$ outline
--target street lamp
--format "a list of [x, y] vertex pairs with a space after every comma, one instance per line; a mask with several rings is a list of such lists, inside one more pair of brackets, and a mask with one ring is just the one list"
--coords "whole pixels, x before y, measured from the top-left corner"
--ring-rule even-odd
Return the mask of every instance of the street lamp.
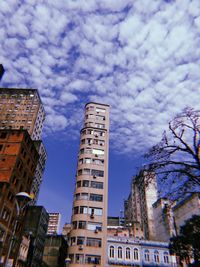
[[9, 246], [8, 252], [6, 257], [5, 260], [5, 267], [9, 267], [11, 265], [7, 264], [9, 263], [9, 258], [13, 245], [15, 239], [15, 235], [17, 226], [17, 224], [19, 217], [20, 213], [26, 206], [31, 199], [32, 201], [32, 196], [25, 192], [20, 192], [15, 195], [15, 202], [16, 208], [17, 214], [16, 212], [16, 217], [14, 225], [12, 232], [11, 240]]
[[71, 262], [71, 259], [68, 257], [65, 259], [66, 267], [68, 267], [70, 262]]

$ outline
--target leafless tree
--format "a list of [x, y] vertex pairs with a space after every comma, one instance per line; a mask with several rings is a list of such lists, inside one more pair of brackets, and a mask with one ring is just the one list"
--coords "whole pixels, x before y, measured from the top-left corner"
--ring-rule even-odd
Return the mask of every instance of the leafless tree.
[[179, 193], [194, 192], [199, 191], [200, 185], [200, 110], [195, 110], [192, 108], [187, 107], [171, 121], [170, 121], [168, 126], [168, 130], [164, 132], [161, 141], [156, 145], [151, 148], [145, 156], [150, 160], [149, 169], [156, 172], [160, 178], [161, 184], [168, 187], [170, 194], [179, 191]]

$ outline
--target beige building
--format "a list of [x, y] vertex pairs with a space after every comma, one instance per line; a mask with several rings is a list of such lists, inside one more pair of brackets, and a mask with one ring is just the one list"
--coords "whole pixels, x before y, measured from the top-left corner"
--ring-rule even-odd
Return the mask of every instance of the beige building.
[[156, 233], [156, 239], [157, 241], [168, 242], [171, 237], [176, 234], [174, 220], [174, 216], [172, 211], [172, 207], [176, 204], [175, 203], [166, 198], [159, 198], [153, 205], [154, 217]]
[[153, 204], [157, 199], [157, 188], [156, 175], [153, 173], [146, 170], [142, 170], [137, 176], [133, 177], [131, 185], [131, 190], [130, 194], [128, 198], [124, 204], [125, 222], [126, 226], [133, 227], [134, 236], [138, 238], [142, 238], [151, 240], [155, 240], [156, 238], [153, 209]]
[[181, 226], [185, 224], [186, 220], [190, 219], [193, 215], [200, 215], [200, 193], [194, 193], [181, 200], [183, 201], [177, 202], [177, 204], [173, 207], [173, 211], [177, 234], [179, 234], [180, 228]]
[[190, 219], [193, 215], [200, 215], [200, 200], [199, 198], [200, 194], [198, 193], [194, 193], [185, 197], [181, 200], [171, 201], [169, 199], [165, 198], [161, 198], [156, 201], [153, 205], [154, 217], [156, 232], [156, 239], [157, 241], [161, 241], [168, 242], [171, 237], [176, 235], [180, 233], [180, 227], [185, 224], [186, 220]]
[[70, 267], [74, 267], [81, 266], [88, 267], [92, 265], [105, 267], [107, 258], [106, 259], [107, 219], [108, 185], [108, 157], [109, 135], [109, 106], [102, 104], [91, 102], [85, 105], [85, 112], [84, 127], [81, 131], [80, 149], [78, 159], [76, 182], [76, 186], [74, 195], [72, 221], [72, 229], [70, 234], [69, 255], [71, 260]]

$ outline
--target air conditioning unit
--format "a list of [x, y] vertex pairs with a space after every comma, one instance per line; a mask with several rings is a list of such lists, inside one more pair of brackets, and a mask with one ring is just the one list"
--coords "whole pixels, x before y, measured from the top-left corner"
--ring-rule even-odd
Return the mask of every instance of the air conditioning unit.
[[98, 157], [97, 153], [96, 155], [95, 153], [95, 157]]
[[79, 245], [79, 250], [83, 250], [83, 245]]
[[93, 178], [96, 179], [97, 178], [96, 175], [93, 175]]
[[95, 137], [98, 137], [98, 134], [95, 134]]
[[93, 232], [98, 233], [98, 229], [94, 229], [96, 230]]
[[94, 214], [91, 214], [90, 217], [92, 220], [94, 218]]

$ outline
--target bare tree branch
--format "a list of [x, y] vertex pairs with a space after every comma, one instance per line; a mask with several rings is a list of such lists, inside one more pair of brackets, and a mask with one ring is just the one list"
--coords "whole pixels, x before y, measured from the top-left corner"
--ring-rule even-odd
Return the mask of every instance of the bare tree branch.
[[168, 131], [165, 131], [161, 140], [158, 144], [153, 146], [148, 152], [145, 156], [150, 160], [150, 170], [155, 171], [160, 177], [161, 180], [165, 180], [170, 179], [175, 183], [180, 183], [184, 181], [183, 185], [182, 183], [183, 190], [193, 187], [199, 191], [200, 181], [200, 111], [189, 107], [187, 107], [171, 121], [169, 123], [168, 127]]

